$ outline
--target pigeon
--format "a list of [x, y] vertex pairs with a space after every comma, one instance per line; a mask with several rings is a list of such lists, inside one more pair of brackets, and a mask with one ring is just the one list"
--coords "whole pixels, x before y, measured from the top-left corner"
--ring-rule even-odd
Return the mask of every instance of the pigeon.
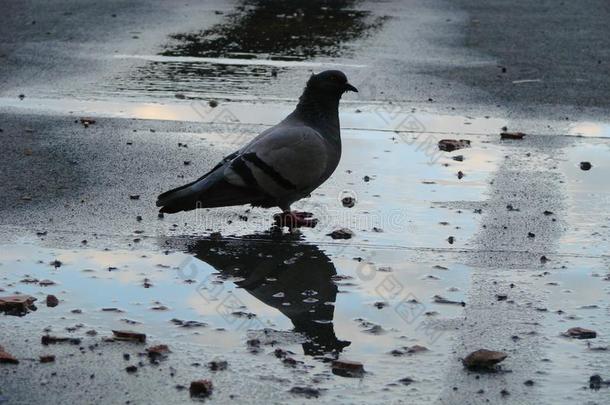
[[205, 175], [192, 182], [159, 195], [156, 204], [160, 209], [160, 213], [174, 213], [201, 208], [209, 208], [249, 204], [253, 206], [266, 208], [279, 207], [283, 213], [273, 216], [278, 225], [291, 227], [313, 227], [317, 222], [310, 213], [291, 211], [291, 204], [309, 195], [330, 177], [338, 165], [341, 155], [341, 141], [338, 109], [341, 96], [347, 91], [359, 91], [349, 83], [345, 74], [337, 70], [328, 70], [310, 76], [294, 111], [278, 124], [267, 129], [241, 148], [225, 157]]

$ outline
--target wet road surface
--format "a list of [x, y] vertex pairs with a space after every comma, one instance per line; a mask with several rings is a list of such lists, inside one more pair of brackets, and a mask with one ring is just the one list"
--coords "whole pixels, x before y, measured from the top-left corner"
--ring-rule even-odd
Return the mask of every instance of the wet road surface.
[[[501, 33], [509, 32], [518, 44], [526, 21], [542, 25], [540, 33], [559, 20], [581, 27], [579, 20], [565, 21], [574, 8], [531, 7], [519, 24], [493, 24], [499, 5], [478, 6], [439, 2], [317, 2], [302, 6], [248, 1], [199, 5], [152, 3], [22, 3], [9, 6], [14, 18], [2, 23], [0, 110], [3, 145], [0, 242], [0, 296], [20, 292], [37, 297], [37, 310], [22, 317], [1, 316], [0, 344], [21, 363], [0, 365], [0, 403], [76, 402], [185, 403], [190, 381], [207, 377], [214, 383], [213, 403], [248, 400], [257, 403], [306, 402], [308, 394], [325, 403], [604, 403], [608, 389], [589, 390], [589, 377], [597, 373], [608, 379], [608, 227], [610, 127], [601, 95], [605, 86], [604, 27], [596, 23], [607, 9], [596, 3], [578, 10], [591, 21], [586, 32], [514, 48], [504, 46]], [[222, 157], [291, 111], [309, 72], [332, 67], [344, 70], [361, 92], [342, 101], [341, 112], [344, 146], [342, 162], [331, 179], [294, 208], [313, 212], [321, 224], [296, 234], [269, 232], [274, 211], [242, 207], [208, 210], [158, 218], [154, 203], [157, 193], [197, 177]], [[508, 353], [499, 373], [466, 372], [459, 359], [480, 347]], [[336, 358], [362, 362], [366, 373], [361, 379], [333, 375], [329, 361]], [[591, 42], [585, 51], [603, 62], [592, 65], [584, 57], [562, 66], [581, 36]], [[147, 333], [148, 345], [109, 340], [115, 328]], [[597, 331], [595, 340], [566, 339], [561, 333], [576, 325]], [[470, 140], [471, 148], [441, 152], [436, 144], [443, 138]], [[44, 334], [81, 338], [80, 344], [40, 345]], [[160, 360], [146, 355], [144, 347], [166, 343], [172, 352]], [[503, 126], [529, 133], [523, 140], [500, 140]], [[335, 240], [326, 234], [345, 226], [355, 233], [350, 240]], [[502, 18], [512, 22], [526, 4], [513, 1]], [[542, 78], [527, 74], [530, 64], [549, 70]], [[211, 371], [209, 361], [227, 360], [227, 370]], [[575, 78], [577, 71], [596, 84], [586, 89]], [[506, 66], [510, 81], [496, 79], [498, 66]], [[48, 293], [60, 298], [56, 308], [44, 305]], [[39, 365], [38, 356], [56, 354], [54, 363]], [[344, 196], [356, 199], [353, 208], [342, 205]], [[593, 163], [591, 170], [580, 170], [583, 160]], [[85, 126], [81, 117], [92, 117], [96, 122]], [[314, 44], [313, 31], [323, 37]]]

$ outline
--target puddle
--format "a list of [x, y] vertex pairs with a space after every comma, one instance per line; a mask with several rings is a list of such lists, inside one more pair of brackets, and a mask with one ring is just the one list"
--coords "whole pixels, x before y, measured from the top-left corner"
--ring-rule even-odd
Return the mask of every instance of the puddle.
[[276, 60], [301, 60], [310, 59], [320, 56], [328, 57], [339, 56], [349, 50], [346, 43], [363, 37], [380, 28], [387, 17], [375, 17], [371, 12], [359, 8], [360, 1], [353, 0], [327, 1], [321, 0], [288, 2], [280, 0], [263, 1], [244, 0], [234, 10], [226, 15], [223, 22], [203, 31], [188, 33], [176, 33], [171, 36], [175, 43], [168, 46], [162, 55], [169, 56], [232, 57], [253, 59], [260, 58]]
[[[592, 401], [600, 401], [599, 393], [589, 389], [589, 376], [602, 373], [607, 369], [610, 352], [610, 329], [607, 320], [610, 309], [608, 302], [610, 291], [610, 282], [603, 279], [607, 276], [607, 266], [598, 259], [580, 257], [565, 259], [546, 268], [546, 272], [535, 272], [532, 276], [534, 285], [546, 295], [547, 305], [542, 310], [546, 310], [543, 324], [546, 338], [543, 343], [547, 356], [545, 360], [539, 363], [538, 378], [545, 387], [546, 394], [552, 396], [556, 401], [568, 403]], [[567, 339], [560, 335], [571, 327], [583, 327], [597, 332], [597, 338], [589, 340]]]
[[[276, 378], [294, 381], [304, 378], [324, 392], [323, 403], [341, 399], [357, 403], [398, 395], [406, 400], [430, 402], [436, 400], [442, 388], [448, 363], [454, 361], [453, 345], [456, 331], [463, 327], [463, 308], [459, 305], [433, 303], [435, 295], [468, 305], [472, 269], [456, 261], [457, 256], [450, 252], [414, 252], [363, 247], [357, 244], [342, 246], [317, 245], [298, 235], [261, 233], [222, 239], [181, 236], [158, 240], [158, 246], [168, 252], [141, 250], [50, 249], [28, 244], [0, 246], [1, 294], [20, 292], [38, 297], [38, 310], [22, 317], [0, 317], [3, 328], [12, 328], [37, 340], [46, 326], [56, 336], [84, 337], [87, 330], [97, 330], [98, 336], [88, 338], [88, 344], [98, 343], [114, 329], [128, 329], [146, 333], [149, 341], [167, 343], [174, 351], [169, 358], [180, 359], [177, 370], [183, 376], [190, 362], [204, 363], [218, 358], [230, 361], [229, 378], [211, 375], [221, 396], [233, 391], [243, 366], [248, 378], [263, 379], [269, 366]], [[584, 389], [588, 376], [605, 369], [607, 351], [589, 349], [587, 341], [569, 340], [559, 335], [570, 327], [579, 326], [595, 329], [601, 337], [590, 343], [601, 349], [608, 346], [607, 299], [610, 288], [598, 259], [568, 258], [535, 270], [520, 273], [502, 282], [516, 281], [520, 287], [527, 283], [544, 295], [537, 330], [544, 359], [537, 359], [535, 385], [537, 392], [565, 404], [580, 398], [597, 399], [596, 392]], [[331, 374], [328, 360], [336, 357], [362, 362], [367, 373], [355, 388], [347, 379]], [[55, 309], [43, 306], [46, 294], [55, 294], [61, 302]], [[45, 287], [23, 280], [50, 279], [57, 284]], [[415, 381], [407, 386], [398, 381], [408, 377]], [[100, 346], [101, 353], [116, 350], [109, 346]], [[188, 348], [190, 357], [182, 358], [182, 348]], [[14, 354], [22, 350], [10, 341]], [[522, 331], [533, 329], [523, 320]], [[50, 264], [57, 259], [62, 265], [56, 268]], [[520, 302], [516, 305], [531, 305], [535, 303]], [[261, 344], [248, 344], [253, 338]], [[410, 348], [426, 347], [422, 352]]]
[[[307, 199], [297, 202], [293, 208], [313, 212], [320, 222], [315, 229], [302, 231], [311, 241], [317, 243], [335, 243], [327, 234], [337, 228], [348, 227], [357, 234], [351, 242], [359, 244], [390, 247], [459, 249], [467, 246], [478, 225], [484, 204], [488, 178], [496, 168], [502, 154], [487, 136], [459, 135], [472, 141], [472, 147], [448, 153], [439, 151], [437, 144], [442, 137], [454, 137], [449, 134], [352, 129], [343, 131], [343, 158], [333, 177]], [[101, 157], [99, 162], [83, 162], [78, 168], [85, 173], [92, 173], [92, 180], [80, 192], [85, 200], [76, 211], [66, 212], [64, 203], [60, 201], [35, 215], [28, 214], [25, 222], [37, 222], [36, 229], [47, 230], [50, 241], [60, 232], [86, 234], [91, 244], [104, 235], [122, 235], [128, 242], [137, 237], [140, 244], [149, 244], [151, 235], [168, 234], [197, 234], [219, 231], [224, 235], [242, 235], [270, 228], [273, 211], [256, 209], [246, 211], [246, 207], [232, 207], [183, 213], [158, 221], [155, 206], [149, 203], [161, 187], [157, 184], [143, 185], [141, 181], [100, 192], [98, 174], [102, 167], [108, 182], [114, 183], [129, 168], [107, 165], [112, 160]], [[172, 177], [172, 185], [195, 177], [224, 153], [231, 152], [256, 134], [256, 129], [275, 121], [290, 108], [282, 106], [271, 110], [268, 105], [253, 105], [250, 114], [235, 106], [230, 107], [238, 121], [192, 129], [188, 132], [177, 132], [174, 126], [168, 131], [158, 127], [153, 133], [148, 129], [152, 122], [133, 122], [134, 128], [128, 130], [130, 141], [150, 151], [146, 155], [167, 154], [168, 139], [173, 139], [173, 144], [189, 144], [189, 148], [174, 147], [168, 154], [168, 162], [176, 161], [181, 178]], [[102, 215], [92, 219], [89, 210], [81, 208], [90, 204], [103, 212], [111, 209], [107, 201], [124, 201], [125, 188], [134, 189], [127, 194], [141, 194], [139, 201], [126, 200], [126, 215]], [[389, 127], [384, 116], [369, 112], [347, 112], [341, 116], [347, 124]], [[153, 105], [140, 105], [128, 114], [155, 115], [179, 120], [184, 112], [196, 113], [189, 107], [175, 110]], [[403, 117], [410, 117], [438, 130], [451, 127], [458, 119], [441, 117], [435, 122], [429, 116], [407, 113]], [[107, 137], [114, 131], [101, 118], [99, 122], [87, 130], [99, 131]], [[473, 131], [485, 131], [487, 120], [472, 120]], [[350, 196], [356, 199], [354, 208], [345, 208], [341, 202], [344, 196]], [[254, 130], [249, 123], [246, 132], [240, 133], [242, 120], [260, 123]], [[131, 166], [130, 151], [139, 149], [124, 147], [127, 165]], [[126, 139], [116, 134], [112, 142], [124, 144]], [[96, 236], [89, 235], [92, 221], [96, 224]], [[185, 167], [183, 162], [187, 159], [195, 163]], [[50, 225], [47, 218], [53, 218], [56, 225]], [[66, 223], [72, 224], [71, 229], [60, 225]], [[135, 224], [136, 215], [144, 219]], [[134, 228], [143, 232], [133, 236]], [[60, 124], [71, 126], [71, 121]]]
[[[582, 140], [565, 150], [565, 158], [561, 163], [560, 168], [565, 175], [568, 201], [568, 222], [571, 226], [563, 236], [561, 242], [562, 251], [575, 252], [587, 255], [607, 255], [610, 238], [609, 214], [606, 208], [610, 200], [610, 194], [608, 188], [608, 176], [610, 172], [610, 165], [608, 161], [610, 146], [606, 141]], [[583, 170], [579, 167], [581, 162], [589, 162], [593, 165], [590, 170]]]
[[[364, 252], [358, 248], [319, 247], [299, 237], [256, 234], [234, 239], [213, 240], [180, 237], [159, 242], [164, 248], [170, 246], [173, 253], [163, 254], [152, 251], [99, 251], [91, 249], [65, 250], [40, 248], [32, 245], [1, 246], [0, 269], [12, 269], [3, 273], [2, 286], [6, 292], [18, 291], [38, 297], [39, 309], [22, 317], [1, 317], [3, 327], [17, 328], [36, 338], [48, 324], [54, 335], [82, 336], [86, 330], [95, 329], [102, 338], [112, 329], [131, 329], [146, 333], [151, 341], [161, 341], [173, 347], [191, 344], [191, 348], [201, 347], [200, 361], [206, 362], [214, 356], [233, 360], [234, 354], [256, 358], [256, 354], [248, 352], [246, 339], [260, 339], [262, 353], [271, 353], [278, 348], [293, 353], [288, 356], [304, 363], [306, 368], [296, 367], [302, 375], [326, 376], [316, 383], [316, 388], [329, 389], [327, 399], [345, 397], [359, 403], [359, 397], [342, 377], [332, 376], [326, 359], [340, 357], [363, 362], [368, 376], [358, 384], [370, 398], [381, 397], [388, 391], [414, 398], [434, 398], [442, 376], [439, 372], [448, 355], [450, 337], [462, 310], [460, 305], [433, 304], [432, 297], [437, 294], [461, 302], [467, 287], [468, 268], [448, 261], [448, 257], [428, 261], [407, 261], [395, 252]], [[45, 294], [55, 294], [61, 303], [55, 308], [44, 307]], [[26, 279], [50, 279], [57, 284], [47, 287], [19, 281]], [[186, 328], [171, 319], [202, 322], [206, 326]], [[404, 386], [397, 381], [407, 376], [416, 380], [417, 389]], [[410, 354], [407, 349], [415, 345], [425, 346], [427, 350]], [[57, 269], [48, 264], [55, 259], [63, 263]], [[353, 259], [356, 253], [366, 256], [361, 262]], [[265, 356], [267, 363], [281, 360]]]
[[610, 137], [610, 124], [601, 122], [594, 122], [584, 121], [572, 125], [569, 130], [570, 134], [586, 137], [601, 137], [606, 138]]
[[[148, 334], [150, 341], [184, 349], [191, 357], [184, 358], [178, 349], [170, 355], [182, 361], [174, 366], [184, 374], [185, 364], [206, 362], [217, 356], [243, 368], [225, 380], [213, 375], [221, 397], [232, 390], [238, 379], [250, 389], [267, 374], [286, 379], [279, 392], [298, 382], [325, 389], [323, 401], [360, 403], [400, 396], [416, 402], [430, 402], [438, 398], [448, 360], [452, 359], [452, 336], [461, 323], [462, 305], [434, 303], [435, 295], [457, 303], [468, 301], [470, 268], [455, 259], [460, 250], [466, 248], [482, 216], [474, 210], [482, 205], [489, 175], [495, 171], [501, 154], [484, 133], [495, 120], [454, 117], [438, 118], [406, 112], [403, 116], [364, 107], [360, 112], [347, 111], [344, 122], [364, 129], [344, 129], [344, 159], [331, 180], [293, 208], [310, 210], [321, 220], [317, 228], [277, 240], [271, 235], [252, 232], [269, 229], [271, 212], [259, 210], [245, 211], [244, 207], [190, 213], [160, 220], [145, 194], [123, 211], [112, 205], [112, 214], [93, 219], [90, 210], [69, 211], [59, 202], [57, 209], [47, 206], [40, 215], [54, 218], [54, 224], [43, 221], [48, 233], [0, 248], [0, 271], [4, 277], [1, 289], [31, 294], [43, 302], [46, 294], [56, 294], [61, 303], [53, 309], [44, 306], [20, 319], [2, 318], [3, 325], [18, 325], [26, 335], [38, 337], [49, 324], [54, 334], [79, 336], [91, 328], [106, 337], [111, 329], [134, 329]], [[154, 121], [129, 121], [139, 129], [124, 129], [133, 143], [144, 147], [152, 157], [168, 149], [167, 139], [190, 144], [187, 153], [210, 150], [218, 152], [235, 148], [235, 130], [243, 120], [263, 125], [274, 122], [292, 107], [253, 104], [249, 112], [232, 104], [233, 115], [218, 117], [218, 128], [211, 126], [186, 132], [163, 129]], [[396, 119], [411, 117], [439, 131], [465, 129], [481, 134], [459, 136], [472, 141], [472, 147], [449, 153], [437, 151], [440, 134], [420, 131], [418, 126], [395, 134]], [[129, 111], [119, 103], [102, 105], [119, 115], [182, 120], [186, 111], [197, 121], [196, 112], [189, 106], [134, 103]], [[366, 378], [354, 381], [332, 374], [328, 360], [336, 356], [364, 363]], [[99, 175], [90, 189], [81, 190], [97, 213], [122, 197], [109, 195], [114, 189], [99, 190]], [[111, 130], [112, 118], [87, 128], [105, 134], [105, 141], [123, 144], [126, 140]], [[326, 234], [336, 227], [350, 227], [356, 234], [350, 241], [334, 241]], [[293, 369], [272, 354], [278, 348], [292, 352], [288, 355], [299, 363]], [[58, 285], [49, 287], [20, 283], [25, 277], [54, 280]], [[130, 168], [124, 166], [104, 169], [102, 175], [115, 179]], [[261, 341], [260, 353], [254, 354], [245, 342], [251, 338]], [[210, 230], [222, 230], [222, 239], [199, 238], [191, 235], [209, 234]], [[354, 208], [343, 207], [340, 199], [347, 194], [357, 199]], [[206, 325], [187, 329], [176, 323], [200, 322]], [[90, 163], [99, 174], [100, 162], [83, 162], [83, 172]], [[26, 99], [26, 103], [45, 105], [49, 101]], [[57, 270], [48, 264], [55, 260], [63, 262]], [[101, 104], [80, 105], [94, 110]], [[137, 184], [152, 193], [153, 186]], [[87, 344], [95, 344], [101, 338], [90, 338]], [[136, 210], [143, 220], [135, 223]], [[86, 237], [88, 248], [79, 243]], [[405, 377], [416, 381], [405, 385]], [[417, 352], [416, 345], [429, 349]], [[124, 183], [116, 192], [129, 188]], [[273, 398], [261, 392], [259, 398]]]
[[246, 0], [240, 2], [235, 9], [222, 17], [223, 21], [205, 30], [172, 34], [168, 45], [155, 59], [133, 69], [130, 73], [116, 77], [111, 86], [120, 92], [143, 97], [173, 97], [177, 92], [192, 97], [203, 94], [209, 97], [232, 97], [259, 94], [277, 81], [277, 77], [307, 77], [307, 71], [313, 68], [320, 69], [321, 61], [332, 62], [335, 69], [343, 66], [334, 59], [351, 56], [351, 43], [365, 38], [381, 28], [388, 16], [378, 16], [360, 7], [361, 2], [353, 0], [329, 1], [288, 1], [276, 0], [268, 1]]
[[[210, 158], [232, 149], [256, 134], [235, 132], [241, 124], [264, 127], [291, 109], [287, 104], [231, 104], [220, 116], [199, 115], [187, 101], [170, 105], [133, 103], [81, 104], [82, 110], [102, 108], [112, 117], [157, 118], [151, 121], [121, 120], [100, 117], [97, 123], [86, 129], [63, 117], [50, 128], [63, 134], [83, 130], [91, 138], [122, 146], [127, 139], [146, 153], [134, 160], [126, 151], [120, 167], [101, 148], [80, 164], [84, 182], [92, 172], [94, 181], [79, 191], [81, 208], [67, 211], [64, 201], [44, 202], [44, 209], [28, 211], [20, 226], [3, 227], [4, 245], [0, 249], [1, 294], [26, 293], [38, 297], [38, 310], [22, 318], [0, 317], [3, 330], [16, 330], [8, 343], [17, 357], [37, 358], [38, 340], [46, 326], [56, 335], [81, 336], [93, 328], [100, 335], [87, 337], [87, 345], [97, 343], [113, 329], [133, 329], [147, 333], [151, 342], [169, 344], [182, 380], [202, 374], [191, 365], [223, 357], [235, 368], [224, 378], [213, 375], [219, 402], [234, 392], [236, 381], [251, 390], [256, 382], [281, 394], [260, 393], [260, 397], [281, 402], [293, 397], [285, 391], [294, 383], [324, 388], [323, 401], [360, 403], [400, 397], [413, 402], [432, 402], [453, 385], [450, 374], [458, 376], [460, 388], [476, 386], [455, 357], [461, 354], [460, 338], [468, 339], [468, 325], [498, 322], [497, 315], [511, 315], [490, 341], [500, 348], [510, 344], [510, 328], [537, 333], [534, 353], [545, 356], [536, 370], [523, 371], [534, 362], [522, 352], [509, 354], [516, 381], [528, 372], [536, 373], [536, 391], [569, 404], [591, 373], [605, 369], [602, 354], [591, 355], [583, 342], [566, 341], [557, 334], [574, 321], [607, 334], [602, 312], [607, 312], [604, 249], [607, 245], [605, 176], [608, 147], [603, 140], [538, 138], [516, 142], [500, 141], [492, 129], [502, 120], [436, 116], [409, 110], [399, 114], [348, 104], [343, 118], [344, 157], [333, 178], [293, 208], [311, 211], [321, 220], [318, 227], [280, 238], [260, 231], [270, 228], [271, 212], [240, 207], [182, 214], [159, 220], [151, 203], [159, 186], [158, 177], [123, 179], [123, 173], [141, 171], [145, 156], [163, 156], [177, 164], [184, 176], [195, 176]], [[555, 251], [544, 237], [544, 227], [531, 227], [526, 204], [515, 204], [524, 211], [506, 212], [518, 192], [533, 196], [541, 183], [555, 187], [561, 179], [567, 192], [564, 222], [569, 226]], [[514, 214], [542, 243], [528, 240], [525, 232], [497, 234], [491, 245], [472, 239], [487, 221]], [[328, 361], [335, 357], [363, 362], [367, 374], [363, 380], [352, 381], [332, 374]], [[484, 300], [496, 287], [494, 276], [502, 286], [515, 281], [517, 288], [501, 305]], [[438, 151], [437, 141], [443, 137], [471, 140], [471, 147], [448, 153]], [[513, 269], [518, 260], [510, 249], [536, 252], [533, 269]], [[348, 241], [334, 241], [326, 234], [337, 227], [350, 227], [356, 235]], [[549, 274], [541, 276], [539, 248], [550, 249]], [[507, 261], [499, 262], [504, 274], [494, 274], [496, 264], [479, 260], [495, 256], [498, 245]], [[21, 106], [52, 108], [50, 100], [26, 98]], [[61, 300], [56, 308], [47, 308], [43, 301], [50, 292]], [[21, 281], [28, 279], [49, 279], [58, 284], [47, 287]], [[479, 379], [497, 387], [504, 374]], [[357, 201], [353, 208], [343, 207], [341, 197], [348, 195]], [[37, 124], [47, 128], [45, 120], [33, 122], [29, 137], [37, 136]], [[535, 201], [532, 208], [538, 217], [548, 206]], [[101, 346], [121, 362], [121, 349]], [[138, 201], [127, 198], [132, 189], [143, 190]], [[21, 373], [3, 375], [14, 387]], [[177, 398], [173, 386], [163, 386], [166, 397]], [[466, 306], [436, 303], [435, 295]], [[523, 314], [537, 311], [535, 328]], [[186, 131], [179, 122], [190, 116], [194, 121]], [[591, 161], [591, 171], [581, 171], [579, 162]], [[414, 345], [426, 346], [427, 351], [408, 353]], [[284, 382], [261, 383], [269, 374]], [[532, 310], [531, 304], [547, 305], [547, 311]], [[200, 237], [214, 231], [222, 231], [222, 237]], [[76, 143], [79, 153], [87, 154], [87, 145]], [[182, 167], [187, 152], [194, 164]], [[554, 308], [563, 308], [567, 315], [558, 317]], [[398, 382], [406, 377], [416, 381], [408, 385]], [[56, 269], [49, 264], [56, 259], [63, 264]], [[54, 106], [66, 110], [76, 103]], [[494, 195], [488, 195], [495, 175]], [[168, 138], [176, 149], [168, 151]]]

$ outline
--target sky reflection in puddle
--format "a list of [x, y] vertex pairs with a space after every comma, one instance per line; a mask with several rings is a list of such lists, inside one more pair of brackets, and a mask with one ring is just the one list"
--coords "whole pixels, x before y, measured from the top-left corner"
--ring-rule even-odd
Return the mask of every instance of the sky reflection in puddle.
[[299, 60], [312, 58], [318, 56], [338, 56], [346, 51], [344, 43], [363, 37], [383, 24], [384, 18], [372, 16], [371, 12], [356, 8], [360, 1], [344, 0], [330, 2], [317, 0], [287, 2], [279, 0], [263, 1], [245, 0], [231, 13], [225, 16], [223, 22], [203, 31], [188, 33], [176, 33], [171, 36], [174, 42], [162, 53], [166, 56], [181, 56], [244, 57], [249, 55], [253, 58], [260, 54], [268, 55], [270, 59], [289, 60]]
[[[279, 74], [288, 73], [290, 68], [297, 70], [306, 78], [306, 73], [312, 66], [303, 61], [336, 58], [350, 53], [350, 43], [366, 37], [380, 28], [388, 16], [374, 16], [372, 12], [361, 9], [359, 2], [354, 0], [329, 1], [268, 1], [246, 0], [240, 2], [233, 11], [223, 17], [221, 22], [204, 30], [172, 34], [166, 47], [159, 55], [165, 58], [147, 62], [135, 68], [128, 74], [117, 77], [110, 86], [122, 92], [147, 96], [165, 95], [171, 97], [174, 93], [199, 94], [226, 96], [257, 94], [271, 83]], [[272, 63], [259, 63], [266, 60]]]
[[[245, 349], [245, 340], [254, 336], [262, 339], [259, 331], [270, 330], [279, 340], [278, 347], [296, 352], [295, 356], [314, 356], [313, 368], [324, 370], [325, 364], [314, 360], [320, 356], [343, 356], [363, 362], [370, 374], [365, 385], [374, 390], [402, 377], [417, 364], [418, 395], [427, 394], [434, 396], [441, 376], [432, 370], [440, 368], [448, 354], [450, 337], [463, 308], [459, 305], [434, 304], [431, 297], [439, 295], [458, 302], [463, 300], [468, 281], [468, 268], [449, 262], [450, 258], [441, 252], [433, 263], [422, 259], [416, 262], [406, 261], [398, 251], [378, 251], [352, 247], [319, 247], [299, 237], [283, 237], [278, 241], [270, 234], [257, 234], [239, 238], [217, 239], [172, 238], [158, 242], [176, 253], [166, 254], [137, 250], [132, 251], [64, 250], [40, 248], [32, 245], [3, 246], [0, 255], [0, 269], [11, 269], [11, 273], [3, 272], [2, 286], [7, 294], [16, 291], [33, 295], [39, 299], [39, 309], [19, 321], [22, 328], [31, 329], [31, 334], [38, 335], [48, 324], [56, 334], [66, 334], [65, 328], [85, 324], [69, 334], [82, 335], [83, 331], [93, 328], [103, 335], [111, 329], [133, 329], [147, 333], [153, 339], [173, 345], [176, 340], [202, 345], [220, 356]], [[20, 282], [26, 277], [54, 280], [58, 285], [46, 287]], [[207, 326], [186, 328], [175, 325], [170, 319], [204, 322]], [[48, 308], [43, 305], [46, 294], [56, 294], [61, 302], [57, 308]], [[406, 348], [417, 344], [427, 347], [427, 352], [408, 354]], [[48, 263], [57, 259], [63, 264], [56, 269]], [[0, 318], [3, 325], [10, 325], [13, 317]], [[341, 381], [337, 394], [350, 388]], [[146, 289], [143, 284], [145, 279], [152, 285]], [[356, 255], [362, 256], [362, 260], [353, 260]], [[71, 313], [77, 308], [83, 313]]]
[[[610, 238], [610, 218], [607, 209], [610, 203], [610, 191], [608, 187], [608, 176], [610, 169], [608, 157], [610, 150], [610, 146], [602, 140], [581, 140], [565, 150], [565, 157], [560, 167], [565, 176], [566, 180], [568, 211], [567, 209], [568, 223], [572, 224], [562, 237], [560, 245], [563, 252], [571, 252], [589, 255], [607, 255]], [[589, 162], [593, 165], [590, 170], [583, 170], [579, 167], [581, 162]], [[592, 244], [592, 239], [598, 242]]]

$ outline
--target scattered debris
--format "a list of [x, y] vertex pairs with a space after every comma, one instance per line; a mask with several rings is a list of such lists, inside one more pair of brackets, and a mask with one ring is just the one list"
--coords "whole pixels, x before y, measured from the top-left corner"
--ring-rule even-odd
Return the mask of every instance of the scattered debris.
[[334, 231], [326, 235], [330, 236], [334, 239], [350, 239], [355, 235], [352, 231], [347, 228], [343, 228], [335, 230]]
[[435, 295], [432, 299], [436, 304], [447, 304], [460, 305], [464, 307], [467, 305], [464, 301], [453, 301], [439, 295]]
[[222, 371], [227, 369], [228, 367], [228, 362], [223, 360], [213, 360], [215, 361], [210, 361], [208, 364], [208, 368], [212, 371]]
[[56, 269], [62, 266], [63, 263], [61, 261], [57, 260], [53, 260], [50, 264], [52, 266]]
[[438, 142], [438, 146], [440, 150], [444, 151], [449, 152], [460, 149], [470, 147], [470, 141], [462, 139], [461, 140], [447, 139], [443, 139]]
[[592, 168], [592, 164], [589, 162], [584, 161], [580, 163], [580, 169], [584, 171], [587, 171], [591, 169]]
[[521, 132], [501, 132], [500, 137], [501, 135], [501, 139], [507, 139], [518, 140], [523, 139], [526, 134]]
[[390, 354], [396, 357], [407, 355], [412, 355], [423, 352], [428, 351], [429, 349], [423, 346], [419, 345], [415, 345], [411, 346], [406, 346], [399, 349], [395, 349], [390, 352]]
[[137, 372], [138, 368], [136, 367], [138, 366], [132, 365], [125, 367], [126, 372], [130, 373], [134, 373]]
[[54, 281], [46, 279], [39, 281], [39, 285], [44, 287], [53, 285], [57, 284]]
[[202, 322], [192, 320], [186, 321], [175, 318], [170, 321], [176, 325], [186, 328], [203, 327], [207, 326], [207, 324]]
[[404, 385], [409, 385], [415, 382], [412, 378], [406, 377], [399, 380], [397, 381], [400, 383]]
[[341, 201], [343, 206], [349, 208], [351, 208], [355, 206], [355, 203], [356, 201], [354, 197], [346, 196], [347, 197], [343, 197]]
[[422, 352], [428, 351], [429, 349], [423, 346], [419, 345], [414, 345], [406, 348], [406, 353], [409, 354], [414, 354]]
[[172, 353], [171, 352], [168, 346], [164, 344], [159, 344], [161, 345], [157, 345], [146, 348], [146, 353], [151, 360], [151, 361], [161, 359], [166, 357], [168, 353]]
[[18, 364], [19, 362], [14, 356], [7, 352], [5, 350], [1, 345], [0, 347], [0, 364]]
[[567, 330], [567, 331], [563, 333], [563, 336], [579, 339], [591, 339], [596, 338], [597, 334], [595, 331], [579, 327], [574, 327]]
[[261, 351], [260, 350], [261, 343], [259, 339], [253, 338], [255, 339], [250, 339], [246, 342], [249, 352], [255, 354]]
[[600, 375], [596, 374], [590, 377], [589, 382], [589, 388], [592, 389], [597, 390], [601, 388], [602, 386], [606, 386], [606, 387], [610, 386], [610, 380], [604, 380]]
[[117, 330], [112, 330], [115, 339], [117, 340], [132, 341], [141, 343], [145, 343], [146, 341], [146, 335], [143, 333], [135, 332], [131, 331]]
[[86, 128], [87, 128], [91, 125], [95, 124], [96, 122], [97, 121], [91, 118], [87, 118], [83, 117], [85, 118], [80, 118], [80, 123]]
[[105, 307], [101, 309], [101, 311], [106, 312], [110, 312], [123, 313], [124, 311], [118, 308], [114, 307]]
[[385, 329], [380, 325], [374, 324], [370, 324], [373, 326], [371, 326], [363, 331], [363, 332], [375, 335], [381, 335], [386, 333]]
[[282, 359], [282, 363], [286, 366], [292, 367], [296, 367], [299, 364], [303, 364], [303, 362], [295, 360], [294, 358], [290, 357], [286, 357]]
[[508, 355], [504, 352], [492, 351], [484, 349], [480, 349], [471, 353], [462, 360], [463, 365], [470, 370], [493, 370], [496, 364], [501, 362], [506, 359]]
[[0, 312], [3, 312], [8, 315], [21, 316], [26, 314], [31, 311], [35, 311], [37, 309], [34, 303], [37, 299], [29, 295], [13, 295], [9, 296], [4, 296], [0, 297]]
[[334, 360], [332, 363], [332, 370], [333, 374], [345, 377], [356, 378], [362, 378], [365, 372], [362, 363], [346, 360]]
[[39, 357], [40, 364], [41, 363], [46, 363], [55, 362], [56, 357], [54, 356], [56, 355], [43, 355]]
[[279, 348], [278, 348], [274, 350], [274, 353], [275, 357], [280, 358], [284, 358], [288, 356], [290, 354], [294, 355], [296, 353]]
[[213, 388], [212, 381], [203, 379], [202, 380], [198, 380], [191, 382], [189, 390], [191, 397], [195, 397], [204, 398], [208, 397], [212, 394]]
[[46, 303], [47, 307], [56, 307], [59, 303], [59, 301], [57, 297], [53, 295], [48, 295], [46, 298]]
[[69, 343], [74, 345], [78, 345], [82, 342], [80, 338], [65, 337], [59, 337], [48, 335], [43, 335], [41, 339], [41, 344], [46, 346], [50, 344], [65, 343]]
[[252, 319], [256, 317], [256, 314], [248, 312], [240, 311], [234, 311], [236, 312], [232, 312], [231, 315], [241, 318], [243, 318]]
[[315, 388], [310, 387], [306, 387], [296, 386], [290, 389], [289, 392], [296, 395], [302, 396], [306, 398], [318, 398], [320, 395], [320, 390]]

